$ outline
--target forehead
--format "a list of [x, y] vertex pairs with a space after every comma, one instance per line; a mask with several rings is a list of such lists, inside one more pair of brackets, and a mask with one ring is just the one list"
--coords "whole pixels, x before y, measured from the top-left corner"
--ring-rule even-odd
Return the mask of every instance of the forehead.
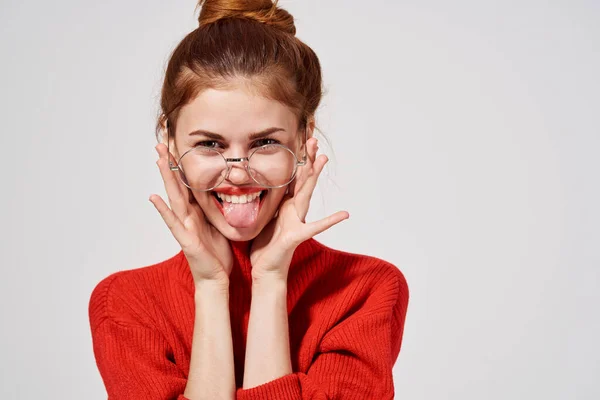
[[192, 101], [181, 108], [177, 124], [178, 135], [186, 135], [194, 130], [201, 129], [221, 134], [222, 136], [230, 138], [246, 136], [250, 133], [261, 131], [268, 128], [275, 127], [284, 128], [287, 132], [294, 133], [297, 123], [297, 119], [293, 112], [285, 105], [277, 101], [269, 99], [242, 87], [236, 87], [228, 90], [216, 89], [207, 89], [202, 92]]

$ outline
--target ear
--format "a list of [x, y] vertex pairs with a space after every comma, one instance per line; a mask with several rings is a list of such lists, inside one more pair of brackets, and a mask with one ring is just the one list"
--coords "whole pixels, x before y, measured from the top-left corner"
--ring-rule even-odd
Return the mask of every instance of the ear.
[[313, 135], [315, 126], [315, 120], [314, 116], [310, 116], [307, 120], [307, 127], [306, 125], [307, 133], [307, 139], [309, 139], [314, 136]]
[[167, 144], [167, 124], [168, 124], [166, 116], [162, 114], [159, 119], [160, 130], [159, 135], [159, 142], [162, 143]]
[[313, 135], [315, 126], [315, 120], [314, 116], [309, 116], [308, 118], [307, 116], [307, 121], [305, 126], [303, 130], [299, 132], [298, 139], [297, 137], [298, 143], [298, 150], [299, 148], [298, 154], [304, 154], [301, 152], [305, 151], [304, 147], [305, 145], [304, 140], [304, 136], [305, 134], [304, 129], [306, 129], [306, 140], [310, 139]]
[[161, 125], [161, 135], [162, 143], [168, 146], [171, 154], [171, 160], [174, 164], [179, 158], [178, 152], [175, 143], [175, 129], [171, 123], [165, 118]]

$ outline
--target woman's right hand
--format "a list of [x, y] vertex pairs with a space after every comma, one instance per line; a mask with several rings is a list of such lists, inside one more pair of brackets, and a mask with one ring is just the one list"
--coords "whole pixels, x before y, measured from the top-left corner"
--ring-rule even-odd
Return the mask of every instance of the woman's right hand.
[[201, 208], [189, 190], [176, 175], [176, 172], [170, 170], [167, 146], [161, 143], [155, 147], [159, 155], [157, 163], [164, 182], [171, 209], [166, 204], [160, 196], [153, 194], [149, 199], [158, 211], [181, 247], [188, 261], [195, 284], [207, 282], [215, 282], [227, 284], [233, 264], [232, 252], [228, 240], [211, 224], [206, 220]]

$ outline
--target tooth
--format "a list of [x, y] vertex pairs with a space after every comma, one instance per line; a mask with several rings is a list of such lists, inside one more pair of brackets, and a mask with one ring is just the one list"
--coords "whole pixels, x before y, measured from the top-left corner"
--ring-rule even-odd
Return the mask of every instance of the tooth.
[[231, 203], [237, 204], [241, 204], [248, 203], [253, 201], [261, 195], [265, 191], [261, 191], [251, 194], [247, 194], [238, 196], [234, 195], [229, 195], [222, 193], [217, 192], [217, 196], [222, 200]]

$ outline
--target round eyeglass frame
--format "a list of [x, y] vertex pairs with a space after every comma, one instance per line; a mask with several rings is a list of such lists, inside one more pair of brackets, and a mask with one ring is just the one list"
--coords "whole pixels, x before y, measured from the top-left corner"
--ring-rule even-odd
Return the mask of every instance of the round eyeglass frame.
[[[212, 190], [220, 185], [230, 173], [232, 166], [230, 163], [246, 161], [245, 169], [249, 176], [260, 186], [270, 189], [284, 187], [293, 181], [296, 177], [297, 167], [306, 165], [307, 157], [306, 142], [307, 144], [307, 128], [304, 129], [304, 153], [301, 160], [298, 160], [295, 153], [287, 146], [280, 144], [269, 144], [261, 146], [253, 150], [249, 156], [245, 157], [238, 157], [228, 158], [224, 157], [222, 153], [215, 151], [217, 153], [222, 157], [227, 167], [226, 172], [218, 182], [217, 184], [207, 189], [198, 189], [190, 187], [182, 178], [181, 173], [185, 173], [179, 166], [181, 159], [190, 152], [203, 147], [197, 146], [190, 149], [180, 156], [176, 166], [171, 160], [170, 143], [170, 133], [169, 124], [168, 120], [166, 124], [167, 134], [167, 141], [169, 160], [169, 167], [171, 171], [177, 171], [179, 179], [183, 184], [191, 190], [205, 192]], [[248, 168], [249, 162], [250, 159], [255, 152], [263, 148], [274, 146], [280, 147], [290, 152], [296, 161], [292, 175], [288, 182], [281, 185], [273, 186], [268, 186], [258, 182]]]

